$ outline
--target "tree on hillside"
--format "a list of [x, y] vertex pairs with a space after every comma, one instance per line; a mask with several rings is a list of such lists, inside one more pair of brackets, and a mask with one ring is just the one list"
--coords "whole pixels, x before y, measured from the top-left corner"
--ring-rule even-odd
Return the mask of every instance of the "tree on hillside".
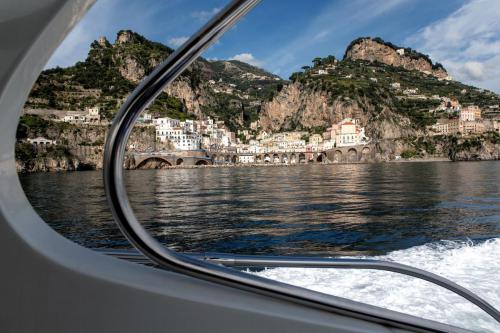
[[317, 57], [312, 60], [312, 61], [314, 65], [314, 67], [316, 67], [321, 66], [322, 62], [322, 58], [318, 57]]
[[301, 72], [296, 72], [292, 73], [289, 79], [290, 81], [295, 82], [299, 80], [302, 76], [303, 75], [305, 75]]
[[307, 71], [312, 67], [308, 66], [303, 66], [301, 68], [305, 71]]
[[334, 64], [336, 60], [335, 56], [331, 55], [328, 55], [328, 56], [322, 59], [322, 63], [325, 64]]

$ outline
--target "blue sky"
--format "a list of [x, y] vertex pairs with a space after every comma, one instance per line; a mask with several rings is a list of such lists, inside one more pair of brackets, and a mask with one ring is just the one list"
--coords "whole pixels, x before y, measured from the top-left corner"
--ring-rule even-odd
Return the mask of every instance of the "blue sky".
[[[204, 55], [207, 59], [237, 59], [257, 65], [286, 78], [293, 72], [310, 63], [312, 58], [332, 54], [341, 59], [350, 41], [360, 36], [378, 36], [399, 45], [411, 47], [430, 55], [433, 60], [443, 63], [453, 76], [463, 82], [500, 92], [500, 25], [497, 21], [500, 16], [500, 1], [496, 0], [338, 0], [264, 0]], [[70, 34], [51, 59], [48, 66], [67, 66], [85, 58], [90, 43], [103, 34], [113, 43], [119, 29], [131, 29], [153, 40], [177, 47], [226, 4], [228, 0], [98, 0], [85, 17]]]

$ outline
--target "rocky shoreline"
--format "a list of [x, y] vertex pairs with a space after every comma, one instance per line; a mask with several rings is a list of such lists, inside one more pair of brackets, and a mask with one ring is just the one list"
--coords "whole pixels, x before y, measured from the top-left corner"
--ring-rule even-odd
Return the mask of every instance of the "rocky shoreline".
[[[102, 170], [102, 166], [89, 165], [75, 161], [58, 161], [50, 159], [43, 162], [39, 162], [36, 166], [28, 169], [20, 163], [16, 163], [18, 173], [29, 174], [29, 173], [52, 172], [66, 172], [79, 171]], [[365, 162], [334, 162], [314, 163], [314, 165], [339, 165], [362, 164], [404, 163], [443, 162], [457, 162], [480, 161], [495, 161], [500, 160], [500, 156], [494, 159], [477, 159], [473, 157], [462, 157], [462, 159], [456, 160], [454, 161], [448, 158], [442, 157], [433, 157], [431, 158], [415, 158], [394, 160]], [[294, 167], [311, 165], [312, 163], [275, 164], [271, 163], [265, 164], [224, 164], [210, 165], [188, 166], [184, 165], [176, 166], [168, 166], [161, 168], [126, 169], [129, 170], [180, 169], [235, 168], [249, 168], [272, 167]]]

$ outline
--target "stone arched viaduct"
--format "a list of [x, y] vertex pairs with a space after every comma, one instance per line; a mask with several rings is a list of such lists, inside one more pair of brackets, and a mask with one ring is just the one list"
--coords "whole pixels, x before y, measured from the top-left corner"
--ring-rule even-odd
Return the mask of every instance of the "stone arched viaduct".
[[240, 160], [240, 155], [253, 156], [253, 164], [294, 164], [317, 163], [350, 163], [369, 162], [374, 160], [374, 156], [375, 150], [373, 145], [362, 145], [358, 146], [339, 147], [329, 150], [313, 152], [302, 151], [292, 152], [275, 152], [248, 154], [228, 153], [213, 153], [209, 154], [214, 165], [233, 164], [237, 164]]
[[208, 153], [204, 151], [188, 151], [168, 153], [159, 152], [145, 153], [133, 153], [128, 155], [125, 164], [125, 168], [131, 169], [142, 168], [160, 168], [174, 166], [218, 165], [227, 165], [240, 164], [240, 156], [244, 155], [253, 157], [253, 164], [296, 164], [319, 163], [360, 163], [373, 161], [375, 152], [374, 146], [370, 145], [361, 145], [359, 146], [337, 147], [329, 150], [313, 152], [304, 151], [292, 152], [276, 152], [249, 154], [241, 154], [234, 152], [212, 152]]

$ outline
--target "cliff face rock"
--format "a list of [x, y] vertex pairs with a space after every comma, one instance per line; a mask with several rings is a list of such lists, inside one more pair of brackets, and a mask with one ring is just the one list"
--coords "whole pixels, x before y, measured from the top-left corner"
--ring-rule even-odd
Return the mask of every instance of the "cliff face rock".
[[263, 129], [268, 131], [291, 130], [299, 123], [305, 128], [322, 127], [330, 126], [333, 122], [337, 122], [347, 117], [354, 117], [360, 119], [362, 123], [366, 118], [362, 110], [356, 102], [347, 100], [337, 99], [332, 102], [328, 93], [323, 91], [308, 91], [299, 84], [295, 83], [284, 87], [272, 101], [263, 104], [260, 120], [260, 125]]
[[200, 106], [208, 104], [208, 101], [205, 94], [200, 91], [195, 91], [187, 80], [181, 78], [175, 81], [164, 89], [165, 93], [170, 96], [174, 96], [182, 101], [188, 113], [193, 114], [197, 116], [201, 116], [202, 114]]
[[368, 136], [375, 139], [386, 140], [392, 140], [402, 138], [417, 137], [424, 134], [422, 130], [419, 130], [413, 127], [410, 119], [400, 114], [394, 112], [385, 106], [381, 113], [375, 117], [371, 118], [366, 129]]
[[345, 58], [353, 60], [363, 60], [371, 62], [377, 61], [391, 66], [402, 67], [407, 70], [416, 70], [443, 79], [449, 75], [444, 68], [437, 64], [433, 65], [429, 59], [423, 55], [417, 55], [410, 49], [398, 48], [391, 44], [391, 46], [385, 44], [379, 41], [369, 38], [361, 38], [355, 42], [347, 49]]
[[283, 127], [286, 127], [286, 122], [287, 120], [291, 121], [293, 116], [298, 113], [302, 97], [297, 84], [293, 84], [287, 86], [271, 101], [263, 105], [263, 107], [260, 119], [260, 126], [267, 131], [277, 131]]
[[382, 140], [417, 136], [422, 133], [412, 127], [411, 121], [406, 117], [393, 112], [388, 108], [384, 106], [378, 114], [374, 112], [375, 108], [368, 99], [360, 97], [356, 100], [337, 96], [334, 100], [329, 93], [324, 91], [312, 91], [297, 83], [293, 83], [283, 88], [281, 92], [269, 102], [263, 104], [259, 123], [262, 129], [273, 132], [285, 130], [295, 130], [298, 123], [304, 128], [322, 127], [326, 128], [346, 118], [355, 118], [359, 120], [361, 126], [365, 126], [368, 137]]
[[[24, 158], [18, 158], [16, 153], [16, 167], [19, 172], [62, 171], [67, 171], [97, 169], [101, 169], [103, 160], [104, 148], [104, 144], [107, 134], [107, 127], [90, 125], [81, 126], [69, 125], [59, 126], [62, 124], [49, 121], [43, 121], [37, 126], [32, 127], [24, 126], [23, 134], [19, 138], [24, 145], [31, 146], [24, 141], [27, 138], [34, 138], [40, 136], [59, 141], [59, 145], [54, 148], [59, 149], [59, 153], [55, 153], [52, 148], [38, 150], [34, 149], [32, 154], [23, 154]], [[142, 151], [151, 150], [155, 147], [155, 130], [153, 126], [145, 127], [138, 126], [133, 129], [126, 148]], [[162, 144], [159, 143], [157, 147], [162, 148]]]
[[125, 30], [126, 31], [122, 31], [118, 32], [116, 42], [116, 44], [123, 44], [132, 41], [133, 35], [131, 31]]
[[122, 62], [122, 63], [119, 68], [118, 68], [121, 75], [126, 79], [132, 82], [137, 83], [143, 78], [145, 74], [145, 70], [135, 59], [130, 57], [126, 57]]
[[493, 160], [500, 160], [500, 145], [486, 141], [485, 141], [475, 145], [469, 147], [465, 147], [458, 145], [459, 149], [454, 151], [452, 150], [450, 154], [450, 158], [454, 161], [470, 161]]
[[46, 172], [69, 171], [74, 171], [79, 170], [80, 161], [76, 158], [70, 158], [66, 157], [58, 158], [52, 158], [46, 157], [44, 158], [37, 158], [31, 161], [22, 161], [16, 160], [16, 168], [17, 172], [27, 173], [34, 172]]

